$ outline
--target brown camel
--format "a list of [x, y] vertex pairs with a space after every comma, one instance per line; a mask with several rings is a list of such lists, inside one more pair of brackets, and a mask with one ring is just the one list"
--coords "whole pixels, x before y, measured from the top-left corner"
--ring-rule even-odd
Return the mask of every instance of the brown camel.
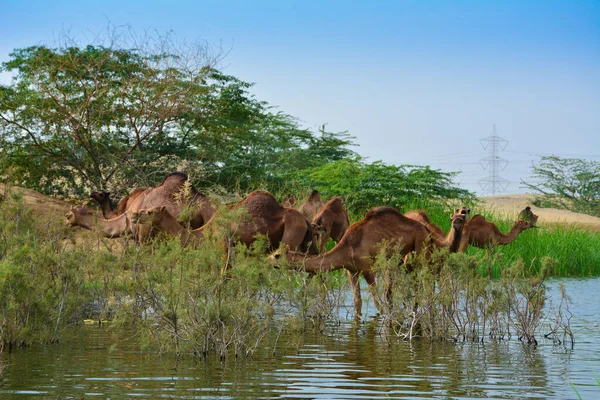
[[324, 252], [328, 239], [330, 238], [337, 243], [343, 236], [350, 225], [348, 216], [343, 207], [343, 198], [338, 196], [330, 199], [312, 219], [312, 227], [317, 239], [319, 250], [322, 254]]
[[299, 211], [310, 221], [319, 210], [325, 205], [321, 198], [320, 194], [317, 190], [313, 190], [304, 203], [300, 206]]
[[[432, 222], [424, 210], [412, 210], [405, 213], [404, 215], [423, 224], [431, 231], [432, 235], [436, 235], [439, 240], [448, 240], [448, 243], [453, 243], [449, 247], [449, 252], [457, 252], [460, 241], [453, 237], [450, 239], [438, 225]], [[470, 209], [464, 207], [460, 208], [456, 208], [450, 217], [450, 221], [454, 221], [455, 217], [462, 217], [464, 224], [468, 220], [468, 216], [470, 212]], [[457, 232], [452, 228], [448, 235], [457, 233], [462, 236], [462, 229]]]
[[445, 235], [444, 231], [437, 225], [432, 222], [431, 221], [428, 216], [424, 210], [412, 210], [405, 213], [404, 216], [419, 222], [426, 226], [431, 232], [432, 234], [436, 235], [440, 238], [443, 238]]
[[[424, 251], [427, 257], [431, 249], [430, 243], [439, 248], [450, 247], [460, 240], [460, 232], [464, 225], [464, 216], [453, 216], [453, 226], [447, 240], [440, 240], [431, 233], [427, 227], [419, 222], [404, 216], [397, 210], [391, 207], [384, 206], [371, 209], [362, 220], [350, 226], [345, 234], [332, 250], [324, 254], [308, 258], [304, 255], [294, 252], [288, 252], [287, 256], [289, 261], [297, 267], [301, 266], [305, 271], [313, 273], [324, 271], [331, 271], [344, 268], [350, 272], [354, 303], [357, 314], [361, 314], [362, 302], [359, 283], [360, 273], [364, 276], [372, 292], [375, 277], [371, 269], [372, 261], [380, 251], [380, 245], [385, 241], [390, 241], [392, 245], [402, 245], [401, 254], [405, 256], [412, 252], [419, 253]], [[407, 271], [412, 272], [412, 266], [406, 265]], [[381, 310], [381, 306], [375, 299], [377, 308]], [[275, 259], [280, 255], [276, 254], [271, 257]]]
[[66, 224], [70, 226], [79, 226], [85, 229], [96, 231], [100, 233], [105, 237], [110, 238], [116, 238], [130, 232], [130, 224], [126, 213], [111, 219], [107, 219], [99, 218], [95, 215], [89, 212], [85, 207], [80, 205], [71, 208], [70, 211], [65, 214], [66, 220]]
[[[249, 217], [248, 221], [232, 223], [231, 230], [234, 234], [234, 240], [250, 246], [255, 240], [257, 235], [267, 235], [270, 242], [271, 248], [277, 248], [280, 243], [285, 243], [289, 249], [311, 254], [317, 254], [315, 239], [309, 222], [295, 209], [282, 207], [270, 193], [262, 190], [258, 190], [249, 194], [237, 204], [230, 206], [231, 211], [242, 207], [246, 210]], [[151, 223], [157, 230], [181, 237], [182, 244], [186, 245], [190, 244], [197, 245], [199, 241], [209, 229], [213, 229], [213, 219], [202, 227], [188, 232], [171, 214], [166, 206], [160, 206], [132, 213], [132, 220], [136, 223]]]
[[528, 221], [517, 220], [509, 233], [503, 234], [494, 223], [488, 221], [481, 215], [476, 215], [466, 222], [463, 232], [459, 247], [459, 252], [464, 252], [469, 245], [480, 248], [494, 248], [499, 245], [506, 245], [512, 243], [519, 235], [523, 231], [533, 227], [532, 222]]
[[[153, 207], [164, 205], [172, 216], [178, 217], [182, 210], [182, 203], [178, 198], [186, 189], [185, 185], [188, 178], [186, 174], [181, 172], [173, 172], [165, 177], [162, 183], [156, 187], [145, 190], [128, 200], [126, 211], [130, 213], [136, 212]], [[191, 186], [190, 189], [190, 196], [186, 203], [187, 206], [193, 207], [194, 211], [189, 222], [190, 228], [195, 229], [200, 227], [209, 221], [215, 212], [215, 208], [211, 204], [208, 198]], [[148, 229], [138, 225], [138, 236], [142, 242], [148, 234]]]
[[470, 208], [462, 207], [460, 208], [456, 208], [454, 211], [453, 217], [454, 216], [459, 215], [463, 215], [466, 222], [469, 218], [470, 210]]
[[518, 220], [529, 222], [534, 226], [536, 225], [538, 219], [538, 215], [535, 215], [532, 211], [530, 206], [528, 206], [519, 213]]
[[110, 219], [119, 216], [114, 208], [113, 210], [112, 203], [110, 197], [110, 193], [103, 191], [95, 191], [90, 193], [90, 198], [96, 201], [100, 205], [103, 215], [105, 219]]
[[115, 217], [124, 213], [133, 200], [148, 188], [136, 188], [129, 194], [123, 197], [119, 202], [116, 209], [113, 209], [112, 204], [110, 197], [110, 192], [100, 191], [91, 192], [90, 197], [98, 203], [101, 207], [102, 212], [105, 219], [110, 219]]

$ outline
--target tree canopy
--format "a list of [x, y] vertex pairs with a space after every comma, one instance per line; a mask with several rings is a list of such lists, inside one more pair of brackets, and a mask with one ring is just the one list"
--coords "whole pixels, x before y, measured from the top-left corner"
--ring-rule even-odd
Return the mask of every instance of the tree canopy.
[[596, 215], [600, 215], [600, 162], [591, 161], [574, 158], [563, 158], [556, 156], [543, 156], [538, 164], [533, 166], [533, 178], [538, 182], [534, 183], [523, 182], [525, 186], [543, 195], [538, 200], [538, 205], [570, 209], [574, 211]]
[[350, 205], [362, 209], [381, 204], [399, 205], [410, 196], [425, 196], [429, 198], [470, 196], [468, 192], [452, 186], [453, 174], [416, 166], [400, 166], [365, 162], [353, 149], [353, 138], [345, 132], [328, 132], [324, 126], [316, 132], [301, 127], [296, 119], [257, 99], [251, 92], [252, 84], [226, 74], [215, 67], [216, 61], [205, 49], [183, 52], [166, 41], [149, 50], [145, 47], [96, 44], [49, 47], [40, 45], [14, 50], [9, 61], [2, 64], [0, 71], [10, 71], [14, 77], [10, 85], [0, 85], [0, 174], [5, 178], [10, 176], [14, 183], [50, 194], [81, 197], [91, 190], [101, 189], [123, 193], [133, 187], [155, 185], [167, 172], [184, 169], [199, 187], [219, 186], [228, 190], [248, 191], [257, 187], [276, 191], [316, 187], [329, 195], [346, 195]]

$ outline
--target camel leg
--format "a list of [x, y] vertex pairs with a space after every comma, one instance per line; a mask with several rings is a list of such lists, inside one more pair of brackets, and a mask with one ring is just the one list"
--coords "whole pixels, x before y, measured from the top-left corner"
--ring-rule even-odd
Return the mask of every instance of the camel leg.
[[354, 272], [347, 269], [348, 277], [349, 275], [352, 290], [354, 299], [354, 304], [357, 318], [362, 315], [362, 300], [360, 288], [360, 272]]
[[[377, 310], [380, 315], [383, 315], [385, 310], [383, 306], [379, 300], [378, 296], [375, 290], [375, 281], [376, 283], [375, 277], [372, 272], [363, 270], [363, 275], [368, 285], [369, 290], [373, 299]], [[391, 287], [389, 288], [386, 285], [386, 298], [388, 295], [387, 290], [389, 289], [391, 291]]]
[[325, 252], [327, 242], [328, 238], [323, 235], [319, 235], [318, 237], [319, 245], [319, 253], [322, 254]]

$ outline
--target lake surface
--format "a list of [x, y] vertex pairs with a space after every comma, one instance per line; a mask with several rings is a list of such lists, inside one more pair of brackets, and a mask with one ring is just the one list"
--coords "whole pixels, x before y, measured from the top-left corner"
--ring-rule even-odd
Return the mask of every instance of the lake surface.
[[563, 282], [572, 301], [571, 310], [575, 316], [572, 321], [576, 341], [574, 350], [542, 339], [537, 347], [523, 345], [514, 336], [510, 341], [456, 344], [437, 342], [389, 340], [379, 334], [371, 318], [359, 325], [349, 322], [327, 327], [324, 334], [309, 333], [301, 337], [281, 337], [273, 356], [273, 349], [262, 348], [250, 359], [238, 361], [232, 358], [222, 362], [215, 358], [199, 361], [189, 357], [177, 360], [171, 355], [161, 356], [139, 353], [131, 340], [121, 340], [114, 346], [114, 333], [105, 327], [89, 326], [74, 329], [60, 344], [20, 349], [4, 355], [0, 363], [0, 399], [51, 398], [165, 398], [169, 399], [296, 398], [334, 398], [345, 399], [402, 398], [537, 399], [541, 398], [578, 399], [578, 394], [584, 399], [600, 399], [600, 385], [596, 380], [600, 375], [600, 278], [549, 280], [549, 296], [556, 303], [559, 298], [559, 283]]

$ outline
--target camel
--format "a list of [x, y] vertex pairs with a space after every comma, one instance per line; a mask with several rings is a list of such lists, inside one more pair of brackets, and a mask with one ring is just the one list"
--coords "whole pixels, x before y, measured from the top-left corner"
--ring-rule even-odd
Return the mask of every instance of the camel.
[[466, 221], [469, 219], [470, 209], [465, 207], [460, 207], [462, 208], [456, 208], [454, 211], [453, 217], [454, 216], [459, 215], [463, 215]]
[[[432, 222], [424, 210], [412, 210], [405, 213], [404, 215], [409, 218], [417, 221], [423, 224], [431, 231], [432, 235], [436, 235], [439, 240], [443, 240], [447, 236], [442, 229], [437, 225]], [[468, 219], [468, 216], [470, 212], [469, 208], [461, 207], [463, 208], [456, 208], [453, 213], [450, 217], [451, 222], [457, 217], [463, 217], [465, 224]], [[449, 246], [449, 252], [457, 252], [458, 250], [459, 241], [455, 241], [453, 245]], [[453, 229], [451, 229], [450, 233], [453, 233]], [[462, 230], [458, 233], [462, 235]]]
[[[351, 285], [354, 297], [354, 303], [357, 315], [361, 315], [362, 303], [359, 281], [359, 276], [363, 275], [372, 293], [375, 278], [371, 268], [373, 260], [379, 253], [381, 244], [385, 241], [390, 241], [392, 245], [401, 245], [401, 254], [405, 256], [412, 252], [420, 253], [424, 250], [427, 257], [431, 249], [430, 243], [439, 248], [445, 248], [456, 246], [465, 223], [465, 219], [463, 215], [453, 216], [453, 226], [446, 240], [439, 240], [436, 235], [432, 235], [429, 229], [419, 222], [404, 216], [395, 208], [384, 206], [371, 209], [362, 220], [350, 226], [345, 234], [331, 251], [311, 258], [296, 252], [287, 252], [287, 259], [297, 267], [301, 265], [304, 270], [310, 273], [329, 271], [345, 268], [349, 271]], [[412, 272], [412, 266], [405, 264], [408, 272]], [[275, 254], [270, 257], [276, 261], [280, 254]], [[381, 310], [381, 305], [376, 301], [376, 307]], [[378, 299], [374, 294], [373, 298]]]
[[[231, 206], [230, 210], [245, 208], [250, 219], [242, 222], [231, 223], [231, 230], [234, 234], [234, 240], [250, 246], [255, 240], [257, 235], [267, 235], [270, 242], [271, 248], [277, 248], [281, 242], [286, 244], [289, 249], [311, 254], [317, 254], [314, 236], [309, 222], [295, 209], [282, 207], [268, 191], [256, 190], [248, 195], [238, 203]], [[176, 236], [180, 236], [183, 245], [197, 245], [199, 241], [214, 224], [214, 217], [208, 223], [201, 227], [190, 231], [185, 229], [172, 215], [166, 206], [158, 206], [132, 213], [132, 221], [139, 223], [151, 223], [153, 227], [160, 231]]]
[[312, 220], [313, 216], [325, 205], [321, 198], [320, 194], [317, 190], [313, 190], [304, 203], [300, 206], [299, 210], [308, 220]]
[[312, 220], [312, 227], [317, 237], [320, 253], [324, 252], [329, 237], [337, 243], [341, 239], [350, 225], [348, 216], [343, 207], [343, 198], [338, 196], [330, 199], [315, 215]]
[[488, 221], [480, 214], [474, 216], [466, 222], [463, 232], [458, 251], [464, 252], [469, 245], [480, 248], [494, 248], [499, 245], [506, 245], [512, 243], [519, 235], [523, 231], [533, 227], [533, 223], [530, 221], [517, 220], [509, 233], [503, 234], [494, 223]]
[[101, 191], [95, 191], [90, 193], [90, 198], [96, 201], [100, 205], [103, 215], [105, 219], [110, 219], [118, 216], [117, 212], [113, 208], [111, 203], [110, 194], [109, 192]]
[[130, 225], [127, 214], [123, 214], [114, 218], [110, 219], [97, 218], [94, 214], [90, 213], [84, 206], [79, 205], [71, 208], [70, 211], [65, 214], [66, 220], [66, 224], [70, 226], [79, 226], [85, 229], [96, 231], [100, 233], [105, 237], [110, 238], [116, 238], [130, 232]]
[[530, 206], [528, 206], [519, 213], [518, 220], [526, 221], [527, 222], [531, 222], [532, 226], [536, 225], [538, 219], [538, 215], [535, 215], [532, 211]]
[[148, 188], [136, 188], [129, 194], [123, 197], [119, 202], [116, 209], [113, 210], [110, 197], [110, 192], [100, 191], [91, 192], [90, 197], [98, 203], [101, 207], [102, 212], [105, 219], [110, 219], [115, 217], [124, 213], [133, 200]]
[[444, 231], [437, 225], [432, 222], [431, 221], [428, 216], [424, 210], [412, 210], [405, 213], [404, 216], [419, 222], [426, 226], [431, 232], [432, 234], [436, 235], [440, 238], [443, 238], [445, 235]]
[[135, 199], [147, 190], [148, 188], [143, 187], [141, 188], [137, 188], [127, 195], [122, 198], [118, 203], [116, 212], [118, 216], [119, 215], [123, 214], [131, 205]]
[[[143, 190], [134, 197], [132, 196], [127, 202], [126, 212], [132, 213], [153, 207], [164, 205], [172, 216], [178, 217], [183, 208], [178, 198], [185, 190], [185, 184], [188, 179], [187, 174], [177, 171], [166, 176], [161, 184], [156, 187]], [[195, 229], [200, 227], [209, 221], [215, 212], [215, 208], [211, 204], [208, 198], [191, 186], [190, 189], [190, 197], [186, 201], [189, 206], [193, 207], [194, 211], [189, 222], [190, 228]], [[138, 226], [137, 233], [138, 237], [142, 242], [149, 234], [147, 227]]]

